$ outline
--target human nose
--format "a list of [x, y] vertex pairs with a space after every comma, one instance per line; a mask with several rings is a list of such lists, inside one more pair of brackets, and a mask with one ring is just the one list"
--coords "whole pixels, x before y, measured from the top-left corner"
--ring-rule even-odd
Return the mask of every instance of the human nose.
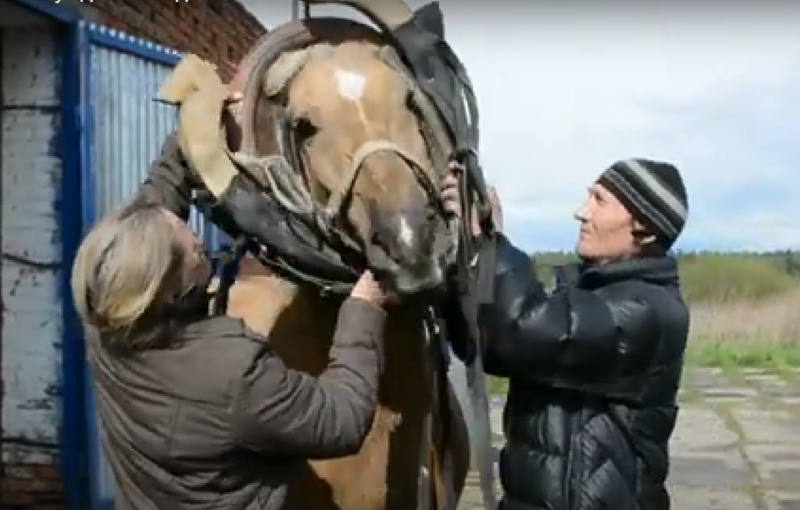
[[579, 208], [574, 211], [573, 215], [576, 220], [580, 222], [584, 222], [588, 221], [589, 217], [589, 207], [587, 202], [584, 202]]

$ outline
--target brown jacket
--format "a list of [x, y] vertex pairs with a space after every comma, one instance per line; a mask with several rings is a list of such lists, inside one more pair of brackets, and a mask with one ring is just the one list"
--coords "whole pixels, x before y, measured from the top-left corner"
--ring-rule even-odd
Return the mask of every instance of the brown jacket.
[[[350, 297], [341, 307], [328, 369], [317, 378], [287, 369], [258, 334], [248, 329], [241, 320], [220, 316], [206, 318], [190, 325], [170, 347], [120, 357], [104, 350], [98, 338], [89, 338], [89, 357], [96, 403], [102, 427], [101, 440], [118, 485], [116, 507], [121, 510], [240, 509], [280, 509], [284, 503], [286, 483], [302, 459], [350, 455], [360, 448], [373, 418], [382, 356], [382, 340], [385, 311], [367, 302]], [[185, 217], [188, 210], [180, 196], [189, 196], [173, 173], [182, 166], [166, 160], [166, 150], [141, 189], [140, 198], [155, 200]]]

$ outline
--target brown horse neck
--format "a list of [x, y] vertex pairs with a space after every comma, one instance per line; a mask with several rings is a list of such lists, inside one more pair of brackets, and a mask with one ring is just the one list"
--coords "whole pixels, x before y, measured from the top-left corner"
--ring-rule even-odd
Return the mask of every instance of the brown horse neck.
[[[384, 331], [384, 371], [380, 387], [382, 403], [393, 406], [390, 402], [404, 408], [401, 402], [406, 401], [410, 395], [415, 395], [416, 399], [424, 401], [424, 397], [429, 391], [427, 369], [427, 343], [424, 328], [424, 309], [410, 300], [408, 302], [387, 307], [387, 319]], [[313, 310], [313, 320], [325, 330], [318, 331], [319, 335], [314, 335], [325, 353], [330, 349], [333, 339], [338, 311], [345, 297], [322, 297], [316, 288], [302, 286], [297, 288], [294, 299], [284, 313], [303, 315], [310, 321], [309, 311]]]

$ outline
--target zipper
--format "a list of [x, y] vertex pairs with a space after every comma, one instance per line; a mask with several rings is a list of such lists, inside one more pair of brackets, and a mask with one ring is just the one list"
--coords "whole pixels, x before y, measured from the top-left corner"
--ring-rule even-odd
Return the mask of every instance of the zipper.
[[573, 421], [571, 416], [567, 423], [567, 428], [565, 436], [568, 438], [568, 448], [566, 452], [567, 464], [566, 464], [564, 485], [566, 489], [564, 492], [565, 508], [568, 510], [572, 508], [574, 485], [574, 477], [572, 476], [573, 464], [574, 438], [572, 433], [573, 427]]

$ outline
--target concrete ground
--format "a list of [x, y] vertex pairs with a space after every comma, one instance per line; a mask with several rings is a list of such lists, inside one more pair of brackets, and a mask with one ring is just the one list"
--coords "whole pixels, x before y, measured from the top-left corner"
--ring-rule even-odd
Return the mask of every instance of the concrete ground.
[[[754, 370], [730, 375], [714, 369], [689, 369], [686, 374], [681, 397], [682, 405], [677, 427], [671, 442], [671, 466], [669, 482], [673, 508], [684, 510], [800, 510], [800, 371], [779, 375]], [[477, 510], [482, 508], [476, 475], [472, 475], [458, 510]], [[493, 426], [499, 434], [500, 405], [492, 413]]]

